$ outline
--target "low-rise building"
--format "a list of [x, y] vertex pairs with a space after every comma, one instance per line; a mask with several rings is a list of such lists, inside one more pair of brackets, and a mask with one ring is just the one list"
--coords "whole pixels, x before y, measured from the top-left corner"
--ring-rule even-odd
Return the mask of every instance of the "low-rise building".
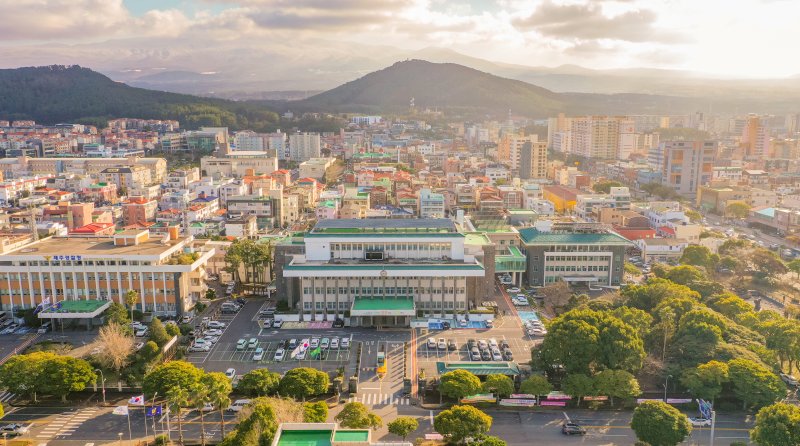
[[313, 178], [317, 180], [321, 180], [325, 178], [325, 175], [328, 168], [333, 165], [336, 160], [335, 158], [312, 158], [299, 164], [299, 175], [301, 178], [306, 177]]
[[636, 246], [641, 252], [642, 259], [646, 262], [650, 263], [657, 262], [677, 262], [682, 255], [684, 250], [689, 244], [686, 240], [673, 238], [642, 238], [635, 241]]
[[225, 221], [225, 236], [234, 237], [238, 239], [247, 238], [252, 238], [258, 235], [257, 217], [254, 215], [249, 215], [236, 219], [229, 219]]

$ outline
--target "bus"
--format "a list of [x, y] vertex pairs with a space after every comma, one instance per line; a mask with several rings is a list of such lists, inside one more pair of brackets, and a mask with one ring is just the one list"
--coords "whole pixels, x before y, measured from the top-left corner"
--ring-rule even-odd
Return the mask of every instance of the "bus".
[[387, 370], [387, 361], [386, 357], [385, 348], [383, 344], [379, 344], [379, 350], [377, 354], [377, 365], [376, 370], [377, 374], [381, 377], [386, 374]]

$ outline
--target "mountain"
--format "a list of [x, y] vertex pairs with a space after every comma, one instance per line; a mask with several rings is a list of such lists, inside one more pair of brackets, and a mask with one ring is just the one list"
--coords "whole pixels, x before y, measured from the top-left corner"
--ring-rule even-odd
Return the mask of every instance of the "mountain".
[[0, 70], [0, 119], [33, 119], [41, 123], [80, 122], [101, 124], [107, 118], [134, 117], [150, 119], [177, 119], [183, 127], [194, 128], [201, 126], [227, 126], [234, 129], [245, 128], [264, 130], [272, 128], [278, 120], [277, 115], [261, 106], [253, 104], [142, 89], [115, 82], [101, 74], [79, 66], [52, 65], [43, 67], [31, 67]]
[[492, 112], [509, 111], [532, 116], [545, 117], [564, 110], [566, 104], [559, 94], [524, 82], [502, 78], [464, 66], [450, 63], [437, 64], [421, 60], [407, 60], [383, 69], [296, 103], [304, 107], [336, 112], [357, 110], [376, 113], [408, 110], [412, 97], [417, 108], [441, 108], [469, 113], [488, 111]]

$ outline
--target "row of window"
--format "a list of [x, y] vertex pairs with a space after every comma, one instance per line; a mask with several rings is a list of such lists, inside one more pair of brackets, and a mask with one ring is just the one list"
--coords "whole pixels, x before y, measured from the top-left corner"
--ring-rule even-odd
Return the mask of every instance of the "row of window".
[[584, 244], [578, 245], [555, 245], [545, 246], [544, 249], [549, 252], [603, 252], [612, 250], [612, 247], [610, 246], [591, 244], [590, 245]]
[[[573, 262], [580, 261], [585, 262], [598, 261], [607, 262], [609, 258], [608, 256], [547, 256], [547, 262], [565, 262], [563, 261]], [[534, 256], [535, 261], [538, 260], [538, 257]]]
[[[454, 307], [457, 309], [462, 309], [466, 308], [466, 303], [463, 301], [454, 302], [449, 300], [444, 302], [440, 301], [418, 301], [417, 306], [422, 309], [453, 309]], [[311, 309], [321, 310], [325, 309], [333, 311], [337, 308], [335, 301], [322, 302], [320, 301], [312, 302], [304, 301], [303, 306], [304, 310], [313, 310]], [[338, 307], [339, 311], [344, 311], [349, 309], [350, 303], [346, 301], [338, 301]]]
[[[109, 273], [100, 273], [96, 277], [94, 273], [86, 273], [86, 276], [82, 273], [74, 273], [74, 279], [77, 281], [83, 281], [85, 276], [86, 281], [93, 281], [96, 279], [103, 281], [110, 280], [114, 281], [118, 279], [113, 274], [125, 274], [121, 273], [107, 272]], [[0, 274], [0, 281], [9, 279], [15, 281], [21, 280], [26, 281], [29, 273], [10, 273], [6, 274]], [[153, 274], [143, 274], [142, 279], [150, 281], [154, 280], [158, 281], [171, 279], [171, 275]], [[73, 280], [73, 273], [56, 273], [58, 274], [53, 276], [55, 281], [62, 281], [62, 275], [64, 280], [69, 281]], [[41, 274], [44, 281], [50, 281], [50, 275], [43, 271]], [[127, 273], [132, 275], [132, 280], [138, 282], [141, 277], [136, 273]], [[122, 276], [121, 280], [126, 281], [128, 280], [127, 276]], [[32, 280], [39, 281], [35, 275]]]
[[33, 260], [31, 261], [23, 261], [15, 262], [15, 265], [20, 266], [53, 266], [57, 267], [66, 266], [147, 266], [151, 265], [151, 261], [125, 260], [52, 260], [48, 261], [44, 260]]
[[[109, 293], [109, 289], [105, 288], [99, 290], [79, 288], [75, 289], [70, 288], [65, 290], [61, 288], [48, 289], [43, 292], [35, 288], [33, 290], [34, 294], [50, 294], [61, 297], [66, 296], [97, 296], [101, 298], [105, 298], [110, 295], [113, 296], [124, 295], [130, 288], [119, 289], [111, 288]], [[31, 291], [26, 289], [24, 290], [10, 290], [6, 288], [0, 288], [0, 296], [13, 296], [30, 295]], [[163, 295], [166, 290], [166, 295], [174, 295], [176, 291], [172, 288], [165, 289], [157, 287], [155, 290], [157, 295]], [[142, 296], [152, 296], [152, 288], [146, 288], [139, 291]]]
[[[464, 287], [455, 288], [453, 287], [375, 287], [352, 287], [348, 288], [339, 286], [338, 291], [339, 295], [398, 295], [403, 296], [411, 294], [417, 295], [425, 293], [432, 294], [453, 294], [455, 289], [460, 294], [466, 293]], [[337, 288], [333, 287], [303, 287], [303, 294], [308, 295], [312, 294], [323, 295], [323, 294], [332, 295], [337, 294]]]
[[599, 266], [573, 265], [547, 265], [544, 270], [554, 272], [606, 272], [610, 269], [607, 265]]

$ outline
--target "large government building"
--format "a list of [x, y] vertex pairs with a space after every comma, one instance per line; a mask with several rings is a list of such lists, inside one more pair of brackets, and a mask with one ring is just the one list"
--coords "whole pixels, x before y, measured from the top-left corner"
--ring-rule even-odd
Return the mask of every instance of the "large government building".
[[339, 219], [319, 221], [313, 229], [286, 249], [276, 251], [276, 272], [283, 278], [279, 282], [279, 292], [288, 298], [290, 306], [298, 310], [304, 320], [329, 320], [349, 314], [351, 326], [408, 326], [417, 313], [444, 316], [465, 313], [484, 298], [493, 278], [476, 256], [465, 251], [465, 236], [450, 219]]

